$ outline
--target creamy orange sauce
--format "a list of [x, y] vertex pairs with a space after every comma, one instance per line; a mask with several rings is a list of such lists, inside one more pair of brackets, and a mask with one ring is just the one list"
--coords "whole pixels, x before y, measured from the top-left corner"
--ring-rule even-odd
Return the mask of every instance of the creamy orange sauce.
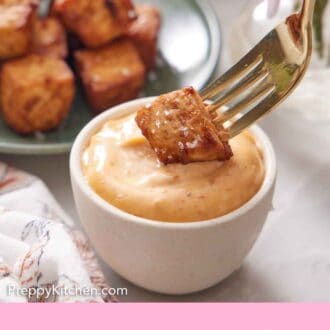
[[82, 157], [82, 165], [85, 176], [89, 184], [99, 196], [112, 205], [134, 215], [149, 219], [171, 222], [190, 222], [207, 220], [227, 214], [243, 205], [257, 193], [261, 186], [265, 175], [263, 157], [252, 135], [244, 133], [231, 140], [234, 157], [226, 162], [215, 161], [211, 162], [192, 163], [187, 165], [175, 164], [166, 166], [160, 163], [147, 141], [142, 135], [135, 122], [135, 114], [120, 119], [110, 120], [91, 139], [89, 144]]

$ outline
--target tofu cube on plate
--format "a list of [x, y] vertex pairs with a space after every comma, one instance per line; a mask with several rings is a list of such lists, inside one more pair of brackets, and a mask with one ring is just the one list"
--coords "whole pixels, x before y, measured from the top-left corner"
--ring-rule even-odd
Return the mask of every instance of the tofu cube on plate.
[[38, 54], [57, 58], [64, 59], [68, 56], [68, 49], [66, 32], [64, 27], [58, 19], [54, 17], [48, 17], [43, 19], [37, 19], [34, 25], [32, 52]]
[[82, 81], [89, 103], [96, 113], [100, 113], [110, 107], [137, 97], [144, 84], [145, 78], [145, 68], [136, 49], [130, 41], [123, 39], [114, 42], [107, 46], [96, 50], [80, 50], [75, 52], [75, 56], [76, 66]]
[[0, 77], [2, 112], [4, 118], [9, 127], [20, 134], [31, 134], [35, 132], [43, 132], [57, 128], [66, 117], [70, 111], [75, 92], [74, 76], [67, 64], [62, 60], [33, 54], [26, 57], [8, 61], [3, 64]]
[[33, 29], [34, 17], [34, 11], [32, 7], [28, 5], [0, 5], [0, 60], [5, 60], [27, 54], [31, 46]]
[[103, 46], [116, 38], [125, 34], [130, 24], [136, 17], [134, 7], [131, 0], [55, 0], [53, 8], [55, 13], [57, 13], [70, 32], [75, 33], [88, 48], [94, 48]]
[[159, 10], [155, 6], [143, 4], [137, 6], [137, 11], [138, 17], [130, 26], [128, 34], [131, 39], [138, 50], [139, 53], [147, 68], [152, 69], [155, 65], [156, 60], [157, 56], [157, 49], [158, 37], [161, 24], [161, 16]]

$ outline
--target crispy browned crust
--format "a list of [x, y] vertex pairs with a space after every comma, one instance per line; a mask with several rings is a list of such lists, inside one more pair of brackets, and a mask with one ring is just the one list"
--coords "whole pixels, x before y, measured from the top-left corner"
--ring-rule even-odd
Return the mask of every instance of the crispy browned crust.
[[9, 61], [3, 64], [1, 72], [0, 81], [2, 96], [2, 113], [6, 122], [12, 129], [21, 134], [29, 134], [40, 131], [47, 131], [56, 128], [69, 113], [73, 100], [75, 89], [74, 78], [71, 71], [64, 61], [54, 58], [36, 55], [30, 55], [26, 57]]
[[129, 25], [135, 18], [134, 6], [130, 0], [92, 0], [55, 0], [54, 5], [54, 12], [58, 14], [69, 31], [76, 34], [87, 47], [94, 48], [104, 46], [112, 40], [126, 33]]
[[233, 155], [228, 140], [228, 135], [223, 127], [215, 127], [209, 114], [199, 94], [191, 87], [160, 96], [149, 106], [144, 107], [137, 113], [136, 120], [138, 125], [156, 153], [160, 161], [165, 164], [176, 163], [181, 163], [186, 164], [192, 162], [209, 161], [218, 160], [222, 161], [230, 159]]
[[95, 50], [82, 50], [75, 52], [75, 60], [78, 72], [81, 78], [89, 103], [97, 114], [117, 104], [136, 98], [144, 84], [145, 78], [145, 69], [136, 49], [130, 41], [123, 39], [114, 42], [108, 46]]
[[34, 29], [32, 47], [32, 52], [38, 54], [57, 58], [64, 59], [68, 56], [68, 52], [67, 39], [66, 32], [60, 20], [54, 17], [49, 17], [44, 19], [37, 19], [34, 25]]
[[155, 65], [157, 54], [157, 48], [158, 36], [161, 24], [161, 16], [159, 10], [155, 6], [149, 5], [138, 5], [136, 9], [137, 11], [138, 17], [130, 26], [128, 34], [138, 50], [140, 55], [148, 69], [152, 69]]
[[0, 60], [5, 60], [20, 56], [27, 54], [30, 49], [32, 37], [34, 18], [34, 9], [29, 5], [0, 5]]

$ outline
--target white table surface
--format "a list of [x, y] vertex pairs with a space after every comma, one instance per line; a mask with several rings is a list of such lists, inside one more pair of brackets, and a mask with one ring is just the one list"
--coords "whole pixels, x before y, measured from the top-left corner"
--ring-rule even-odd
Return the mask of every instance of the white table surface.
[[[291, 123], [286, 116], [284, 108], [280, 110], [264, 120], [262, 125], [273, 141], [277, 155], [279, 167], [278, 180], [274, 202], [274, 211], [270, 216], [261, 237], [241, 269], [224, 282], [206, 291], [194, 295], [179, 297], [169, 297], [148, 292], [134, 286], [113, 273], [109, 267], [102, 265], [110, 284], [114, 287], [128, 287], [129, 297], [120, 298], [124, 301], [141, 301], [145, 302], [158, 301], [201, 301], [205, 302], [240, 301], [330, 301], [330, 156], [330, 125], [325, 124], [318, 130], [310, 130], [311, 124], [302, 119], [296, 124]], [[0, 160], [39, 176], [48, 186], [67, 213], [79, 223], [73, 201], [68, 168], [68, 156], [36, 157], [0, 155]], [[221, 21], [226, 43], [230, 29], [231, 22], [247, 0], [211, 0], [215, 6]], [[223, 58], [221, 70], [227, 65]]]

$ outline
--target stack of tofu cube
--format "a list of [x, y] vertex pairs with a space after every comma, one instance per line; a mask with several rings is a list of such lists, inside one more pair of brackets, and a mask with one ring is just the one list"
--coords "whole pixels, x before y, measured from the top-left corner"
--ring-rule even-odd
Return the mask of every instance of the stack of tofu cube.
[[[136, 98], [144, 85], [147, 72], [154, 68], [157, 54], [157, 42], [160, 25], [160, 15], [158, 9], [149, 5], [134, 6], [131, 0], [54, 0], [49, 15], [43, 19], [38, 17], [39, 0], [0, 0], [0, 107], [2, 116], [11, 128], [21, 134], [29, 134], [51, 130], [57, 128], [70, 112], [75, 93], [75, 71], [81, 81], [87, 100], [93, 111], [97, 114], [117, 104]], [[66, 62], [68, 58], [73, 59], [73, 71]]]

